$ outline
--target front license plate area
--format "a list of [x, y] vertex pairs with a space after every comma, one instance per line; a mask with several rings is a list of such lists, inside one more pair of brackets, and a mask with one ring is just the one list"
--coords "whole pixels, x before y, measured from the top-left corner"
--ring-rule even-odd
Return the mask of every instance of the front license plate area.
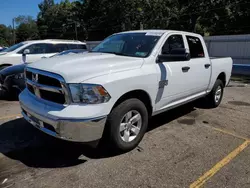
[[43, 122], [36, 118], [36, 117], [29, 115], [30, 119], [34, 122], [35, 126], [39, 128], [43, 128], [44, 126], [43, 127]]

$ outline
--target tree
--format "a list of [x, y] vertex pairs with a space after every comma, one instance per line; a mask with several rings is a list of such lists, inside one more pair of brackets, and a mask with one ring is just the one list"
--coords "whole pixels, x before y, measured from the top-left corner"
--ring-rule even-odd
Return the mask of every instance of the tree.
[[76, 12], [73, 9], [74, 4], [69, 1], [70, 0], [65, 0], [57, 4], [55, 4], [53, 0], [44, 0], [39, 6], [40, 11], [37, 18], [37, 23], [39, 31], [41, 38], [59, 38], [76, 39], [76, 30], [79, 24], [76, 22], [76, 18], [75, 16]]
[[51, 17], [55, 15], [52, 15], [50, 9], [55, 5], [54, 0], [43, 0], [38, 6], [40, 10], [37, 17], [37, 23], [40, 37], [42, 38], [46, 38], [48, 35], [49, 30], [48, 32], [49, 27], [51, 24], [51, 20], [54, 19], [58, 19], [55, 17]]
[[175, 25], [175, 28], [184, 30], [197, 32], [201, 34], [218, 35], [233, 34], [248, 33], [250, 29], [248, 24], [249, 16], [250, 2], [247, 0], [215, 0], [217, 1], [211, 0], [188, 0], [190, 1], [183, 0], [179, 0], [179, 20], [173, 23]]
[[4, 26], [6, 25], [0, 24], [0, 46], [8, 46], [12, 44], [12, 35], [13, 37], [12, 29], [9, 25], [9, 27]]
[[248, 23], [250, 16], [250, 2], [246, 0], [159, 0], [80, 0], [72, 2], [65, 0], [57, 4], [52, 0], [44, 0], [39, 6], [40, 11], [37, 18], [37, 22], [39, 33], [42, 38], [61, 38], [87, 40], [101, 40], [111, 34], [125, 30], [148, 29], [172, 29], [196, 32], [205, 35], [246, 33], [250, 31], [250, 26]]
[[16, 36], [17, 42], [19, 42], [33, 39], [37, 39], [39, 38], [39, 34], [36, 22], [37, 21], [33, 20], [31, 16], [17, 16], [19, 17], [15, 18], [15, 21], [17, 25], [16, 30]]
[[168, 29], [170, 28], [172, 23], [175, 23], [178, 18], [178, 11], [177, 7], [178, 5], [178, 1], [176, 0], [148, 0], [146, 4], [144, 3], [145, 10], [143, 12], [144, 16], [144, 27], [150, 29], [154, 28], [157, 29]]

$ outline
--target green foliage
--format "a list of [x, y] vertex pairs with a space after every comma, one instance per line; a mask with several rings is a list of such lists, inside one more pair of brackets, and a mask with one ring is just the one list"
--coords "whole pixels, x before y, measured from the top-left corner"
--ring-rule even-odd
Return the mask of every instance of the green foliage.
[[74, 39], [75, 37], [75, 19], [73, 19], [74, 15], [77, 13], [73, 11], [73, 3], [71, 3], [67, 0], [65, 0], [58, 4], [55, 4], [53, 0], [45, 0], [40, 4], [39, 5], [40, 11], [38, 15], [37, 22], [39, 33], [41, 38], [63, 38]]
[[[38, 6], [40, 11], [35, 22], [30, 16], [20, 16], [15, 19], [17, 25], [16, 30], [16, 36], [18, 41], [30, 39], [43, 38], [59, 38], [85, 40], [101, 40], [111, 34], [126, 30], [149, 29], [172, 29], [196, 32], [206, 36], [211, 35], [242, 34], [246, 34], [250, 32], [250, 4], [249, 0], [81, 0], [75, 1], [63, 0], [59, 3], [55, 3], [54, 0], [43, 0]], [[11, 44], [9, 38], [13, 37], [13, 31], [0, 25], [0, 41], [5, 41], [7, 44]]]
[[16, 30], [16, 41], [19, 42], [27, 40], [36, 39], [40, 38], [39, 37], [39, 35], [37, 25], [35, 20], [33, 20], [31, 16], [20, 16], [16, 18], [15, 17], [15, 21], [17, 25]]
[[1, 24], [0, 25], [0, 46], [8, 46], [12, 44], [12, 31], [11, 27], [6, 27], [5, 25]]

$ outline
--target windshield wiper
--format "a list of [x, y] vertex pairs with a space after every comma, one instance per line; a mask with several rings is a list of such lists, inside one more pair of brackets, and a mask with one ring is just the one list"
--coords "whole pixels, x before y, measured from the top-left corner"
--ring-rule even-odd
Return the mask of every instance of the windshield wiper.
[[111, 52], [107, 51], [89, 51], [89, 53], [105, 53], [118, 55], [125, 56], [131, 56], [120, 52], [113, 52], [109, 51]]
[[121, 52], [108, 52], [104, 51], [106, 52], [99, 52], [102, 53], [108, 53], [117, 55], [126, 56], [130, 56]]

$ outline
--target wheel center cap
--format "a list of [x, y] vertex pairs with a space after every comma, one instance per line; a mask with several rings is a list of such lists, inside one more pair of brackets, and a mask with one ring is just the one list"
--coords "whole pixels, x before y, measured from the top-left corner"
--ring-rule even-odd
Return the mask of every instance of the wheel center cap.
[[132, 124], [130, 123], [128, 123], [127, 126], [127, 130], [130, 130], [132, 128]]

